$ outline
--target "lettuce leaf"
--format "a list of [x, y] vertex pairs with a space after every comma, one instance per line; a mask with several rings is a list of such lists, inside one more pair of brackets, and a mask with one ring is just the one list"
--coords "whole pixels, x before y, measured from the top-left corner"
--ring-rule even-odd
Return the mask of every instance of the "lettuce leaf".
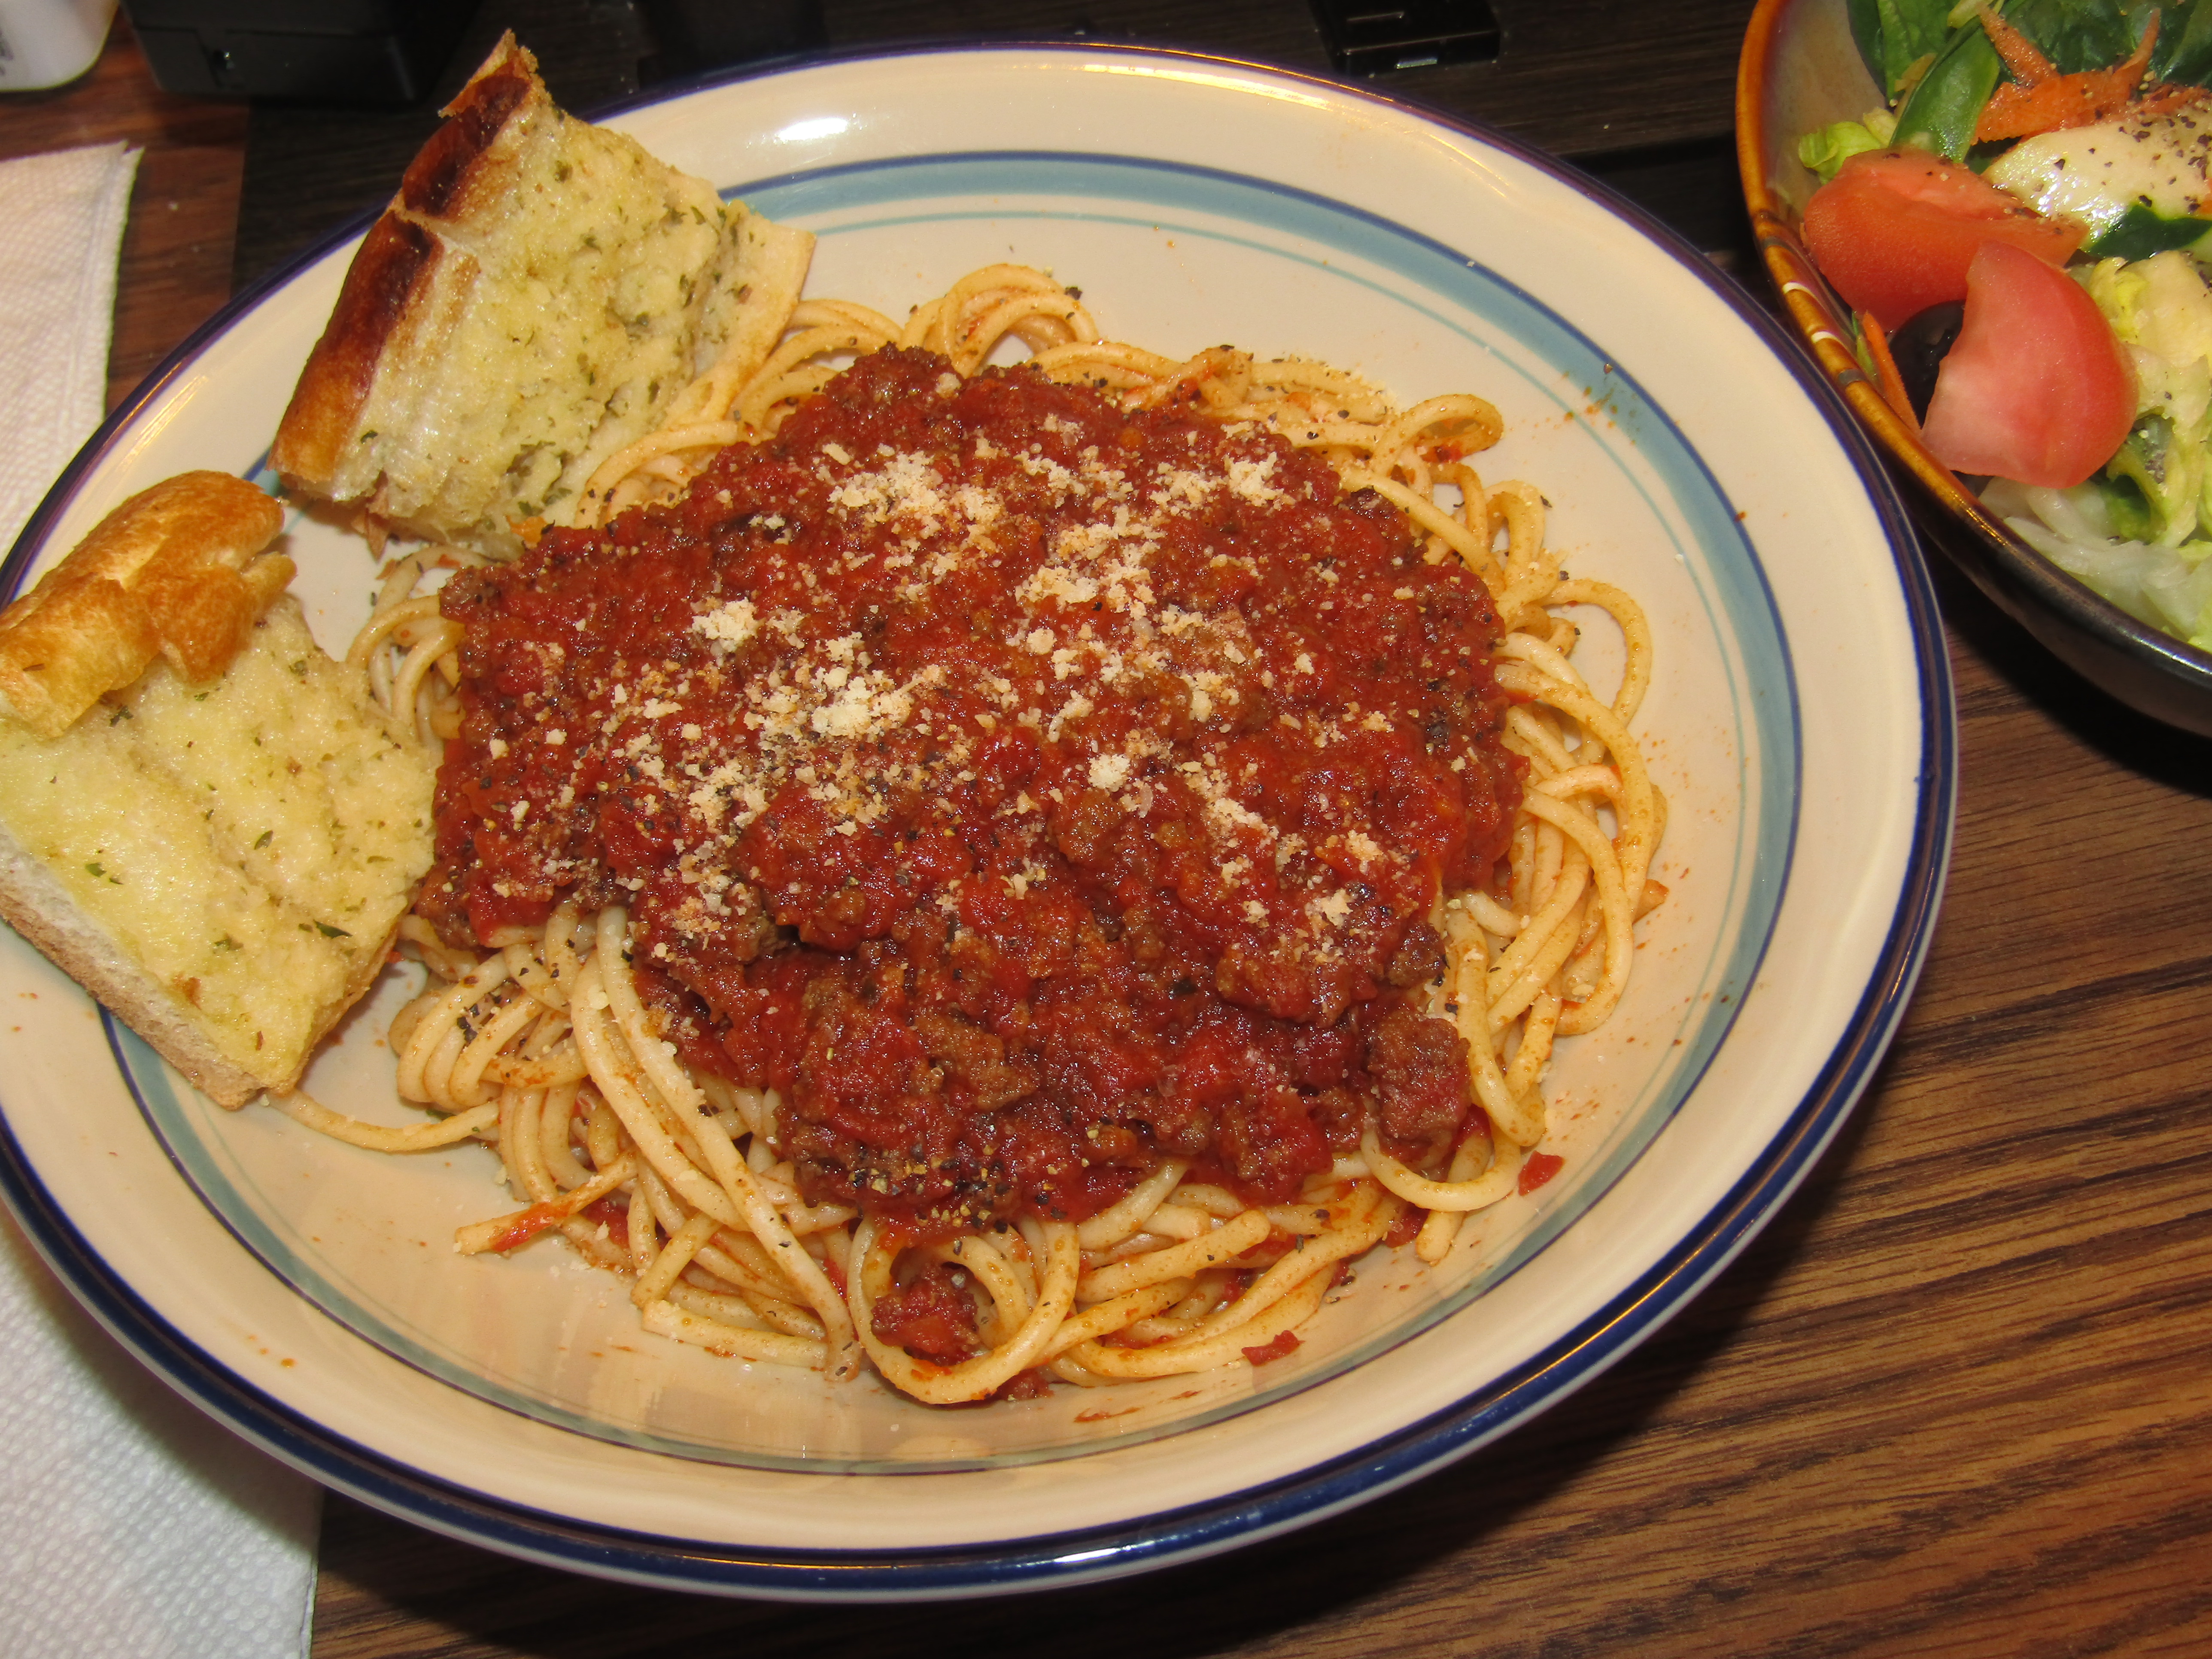
[[1885, 110], [1875, 110], [1856, 121], [1840, 121], [1803, 136], [1796, 147], [1799, 160], [1825, 183], [1831, 181], [1844, 162], [1856, 155], [1888, 148], [1896, 129], [1895, 118]]

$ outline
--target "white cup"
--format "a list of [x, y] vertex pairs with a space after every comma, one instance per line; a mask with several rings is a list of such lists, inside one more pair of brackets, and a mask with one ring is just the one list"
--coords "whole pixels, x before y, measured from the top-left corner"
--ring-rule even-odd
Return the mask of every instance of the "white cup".
[[116, 0], [0, 0], [0, 92], [50, 88], [70, 81], [88, 69], [99, 55], [115, 10]]

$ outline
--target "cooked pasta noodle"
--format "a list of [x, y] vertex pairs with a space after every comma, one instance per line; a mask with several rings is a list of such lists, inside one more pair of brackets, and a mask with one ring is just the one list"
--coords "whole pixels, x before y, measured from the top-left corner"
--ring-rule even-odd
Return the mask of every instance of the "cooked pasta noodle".
[[[1261, 427], [1333, 462], [1346, 492], [1370, 489], [1398, 507], [1431, 563], [1460, 561], [1489, 589], [1500, 622], [1495, 678], [1515, 700], [1501, 738], [1527, 769], [1506, 878], [1498, 890], [1443, 896], [1436, 919], [1448, 958], [1425, 1004], [1466, 1039], [1478, 1114], [1433, 1174], [1387, 1152], [1374, 1129], [1291, 1203], [1251, 1204], [1176, 1158], [1161, 1161], [1115, 1203], [1078, 1223], [1028, 1218], [919, 1246], [848, 1204], [810, 1202], [778, 1145], [779, 1095], [691, 1071], [678, 1061], [632, 981], [625, 911], [562, 906], [544, 925], [459, 951], [411, 918], [402, 943], [428, 967], [431, 983], [392, 1025], [399, 1095], [442, 1115], [419, 1129], [375, 1130], [294, 1097], [283, 1107], [304, 1123], [362, 1145], [399, 1152], [477, 1136], [495, 1143], [521, 1208], [462, 1230], [463, 1252], [500, 1250], [556, 1231], [592, 1262], [629, 1276], [646, 1329], [720, 1354], [854, 1375], [864, 1362], [915, 1399], [945, 1405], [988, 1397], [1028, 1373], [1090, 1386], [1272, 1358], [1320, 1306], [1344, 1266], [1397, 1231], [1426, 1263], [1444, 1260], [1465, 1218], [1515, 1194], [1547, 1127], [1540, 1085], [1556, 1037], [1590, 1030], [1618, 1006], [1630, 974], [1636, 921], [1664, 896], [1650, 873], [1666, 810], [1630, 729], [1653, 674], [1651, 629], [1632, 598], [1610, 583], [1561, 578], [1535, 489], [1482, 477], [1471, 462], [1502, 434], [1498, 410], [1477, 396], [1434, 397], [1401, 412], [1353, 375], [1300, 359], [1261, 362], [1225, 347], [1179, 361], [1103, 338], [1078, 296], [1040, 272], [1000, 264], [972, 273], [899, 325], [850, 302], [803, 301], [784, 340], [748, 382], [695, 385], [668, 426], [609, 460], [586, 492], [585, 525], [678, 492], [723, 445], [760, 441], [850, 358], [893, 343], [923, 347], [972, 376], [1013, 337], [1053, 379], [1090, 386], [1130, 408], [1180, 406]], [[470, 556], [433, 548], [400, 562], [353, 650], [392, 708], [428, 741], [453, 733], [459, 629], [416, 586], [427, 570]], [[920, 1358], [876, 1334], [876, 1306], [917, 1265], [957, 1266], [969, 1289], [981, 1350], [952, 1364]], [[1622, 683], [1608, 702], [1593, 692], [1573, 662], [1581, 611], [1608, 614], [1625, 643]]]

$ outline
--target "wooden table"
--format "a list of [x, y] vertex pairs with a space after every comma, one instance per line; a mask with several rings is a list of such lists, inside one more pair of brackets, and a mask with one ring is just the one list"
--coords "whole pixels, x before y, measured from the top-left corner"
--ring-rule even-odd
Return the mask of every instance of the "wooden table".
[[[1948, 1658], [2212, 1651], [2212, 744], [2147, 725], [2069, 677], [1960, 580], [1942, 580], [1959, 693], [1963, 802], [1944, 916], [1911, 1014], [1866, 1100], [1796, 1198], [1700, 1299], [1613, 1370], [1508, 1440], [1380, 1504], [1225, 1559], [1103, 1588], [995, 1603], [844, 1612], [715, 1601], [622, 1588], [511, 1563], [331, 1498], [325, 1513], [313, 1659], [525, 1655], [567, 1659], [730, 1648], [752, 1656], [849, 1650], [880, 1659], [1048, 1644], [1063, 1659], [1146, 1648], [1173, 1656], [1945, 1655]], [[233, 249], [248, 276], [391, 186], [359, 156], [425, 118], [256, 110], [187, 103], [159, 95], [121, 31], [90, 78], [63, 92], [0, 100], [0, 155], [123, 135], [147, 146], [125, 260], [115, 365], [118, 395], [228, 291]], [[1403, 76], [1406, 93], [1491, 118], [1597, 166], [1723, 252], [1741, 237], [1729, 206], [1728, 99], [1742, 0], [1496, 0], [1509, 33], [1501, 63]], [[1320, 47], [1297, 0], [1240, 0], [1236, 17], [1133, 1], [1060, 13], [1026, 0], [971, 0], [966, 25], [1179, 37], [1320, 70]], [[572, 43], [545, 52], [556, 93], [580, 105], [623, 89], [626, 10], [577, 3], [485, 7], [476, 33], [520, 14]], [[927, 15], [892, 0], [850, 0], [826, 14], [839, 41], [917, 32]]]

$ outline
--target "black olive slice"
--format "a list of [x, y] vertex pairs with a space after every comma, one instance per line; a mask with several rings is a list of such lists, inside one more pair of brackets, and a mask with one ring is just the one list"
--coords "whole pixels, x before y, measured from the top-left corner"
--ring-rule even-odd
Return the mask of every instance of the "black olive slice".
[[1924, 421], [1942, 360], [1957, 338], [1963, 323], [1964, 301], [1946, 301], [1927, 307], [1905, 321], [1889, 337], [1890, 350], [1916, 416]]

